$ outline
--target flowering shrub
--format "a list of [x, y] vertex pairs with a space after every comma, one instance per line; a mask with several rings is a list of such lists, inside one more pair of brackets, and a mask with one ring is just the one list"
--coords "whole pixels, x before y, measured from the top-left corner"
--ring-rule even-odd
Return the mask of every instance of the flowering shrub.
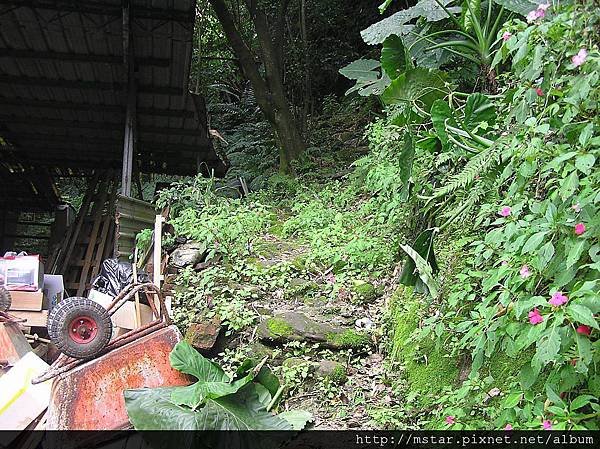
[[[504, 408], [495, 418], [496, 428], [597, 429], [600, 417], [600, 172], [596, 167], [600, 156], [599, 108], [600, 92], [600, 56], [598, 52], [598, 37], [594, 30], [600, 23], [600, 13], [591, 5], [568, 6], [556, 11], [545, 4], [529, 14], [526, 21], [515, 20], [500, 33], [503, 43], [494, 64], [510, 61], [512, 69], [505, 77], [505, 86], [496, 107], [505, 113], [505, 133], [495, 144], [502, 147], [501, 161], [494, 187], [498, 194], [493, 203], [484, 203], [475, 221], [478, 225], [469, 238], [467, 269], [452, 280], [451, 293], [437, 319], [430, 319], [421, 336], [442, 325], [453, 338], [455, 351], [468, 351], [472, 355], [471, 377], [475, 377], [485, 363], [500, 352], [514, 357], [530, 350], [532, 357], [522, 368], [512, 391], [504, 392]], [[455, 407], [442, 424], [454, 425], [459, 415], [469, 416]]]

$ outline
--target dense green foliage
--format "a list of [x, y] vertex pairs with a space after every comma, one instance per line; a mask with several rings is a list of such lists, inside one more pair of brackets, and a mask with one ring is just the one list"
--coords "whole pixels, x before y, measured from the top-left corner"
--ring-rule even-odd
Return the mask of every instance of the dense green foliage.
[[[367, 44], [382, 44], [380, 59], [361, 59], [340, 70], [357, 84], [347, 94], [361, 94], [340, 104], [328, 97], [322, 115], [308, 120], [309, 151], [297, 161], [295, 179], [269, 171], [268, 146], [256, 123], [232, 122], [229, 144], [238, 156], [235, 174], [252, 174], [256, 191], [242, 199], [228, 199], [212, 180], [198, 179], [179, 183], [162, 193], [160, 205], [170, 204], [175, 233], [206, 245], [208, 266], [201, 271], [185, 270], [179, 277], [175, 320], [183, 327], [198, 313], [221, 316], [230, 336], [240, 335], [260, 322], [261, 312], [245, 305], [258, 299], [308, 305], [325, 311], [331, 303], [370, 304], [386, 288], [382, 328], [370, 331], [388, 357], [386, 379], [397, 396], [394, 404], [354, 403], [367, 406], [373, 425], [399, 428], [540, 429], [597, 429], [600, 415], [600, 284], [600, 175], [596, 165], [600, 157], [599, 112], [600, 58], [597, 31], [600, 14], [591, 2], [549, 6], [526, 1], [442, 2], [423, 0], [412, 8], [400, 10], [362, 33]], [[281, 368], [290, 394], [311, 376], [308, 362]], [[252, 349], [240, 347], [219, 356], [233, 370]], [[270, 331], [281, 336], [291, 331], [285, 324], [270, 318]], [[366, 127], [367, 153], [358, 134], [375, 112], [378, 116]], [[285, 347], [304, 356], [313, 348]], [[457, 45], [453, 32], [466, 41]]]

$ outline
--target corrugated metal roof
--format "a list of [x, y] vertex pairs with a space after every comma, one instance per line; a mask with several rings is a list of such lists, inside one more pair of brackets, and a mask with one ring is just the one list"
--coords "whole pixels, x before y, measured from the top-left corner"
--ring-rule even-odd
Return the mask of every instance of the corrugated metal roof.
[[[124, 59], [122, 2], [118, 0], [87, 1], [83, 0], [1, 0], [0, 5], [0, 135], [9, 145], [0, 145], [2, 157], [10, 150], [19, 165], [17, 172], [24, 166], [90, 170], [96, 168], [120, 168], [123, 149], [127, 76], [127, 69]], [[188, 75], [192, 48], [195, 0], [130, 0], [132, 5], [132, 28], [136, 70], [138, 82], [136, 159], [142, 172], [186, 175], [196, 173], [199, 161], [222, 175], [227, 165], [215, 152], [208, 136], [206, 112], [202, 98], [196, 98], [188, 92]]]

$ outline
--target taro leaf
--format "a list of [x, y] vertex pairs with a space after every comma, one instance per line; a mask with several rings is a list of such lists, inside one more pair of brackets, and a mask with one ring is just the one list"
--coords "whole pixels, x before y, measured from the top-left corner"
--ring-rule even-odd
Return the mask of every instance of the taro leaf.
[[177, 405], [170, 400], [173, 392], [182, 387], [150, 388], [124, 390], [125, 403], [130, 422], [131, 422], [136, 430], [197, 430], [197, 412], [186, 407], [182, 407]]
[[385, 74], [380, 77], [380, 73], [378, 69], [381, 65], [379, 61], [361, 59], [351, 63], [338, 71], [348, 79], [356, 80], [356, 84], [346, 92], [346, 96], [354, 92], [358, 92], [360, 96], [380, 95], [389, 84], [391, 79]]
[[465, 108], [464, 124], [470, 131], [482, 122], [486, 122], [490, 125], [494, 125], [496, 118], [496, 111], [494, 106], [487, 96], [480, 93], [476, 93], [469, 95]]
[[389, 105], [404, 102], [415, 104], [421, 109], [429, 112], [434, 101], [444, 97], [447, 91], [445, 83], [446, 75], [442, 71], [419, 68], [414, 68], [407, 71], [394, 80], [385, 90], [382, 95], [383, 102]]
[[183, 373], [192, 375], [202, 382], [224, 382], [229, 383], [230, 379], [220, 367], [202, 356], [187, 342], [183, 341], [178, 343], [170, 353], [170, 362], [172, 367]]
[[277, 415], [280, 418], [282, 418], [288, 422], [293, 428], [293, 430], [299, 431], [303, 430], [308, 422], [312, 420], [312, 414], [306, 411], [302, 410], [288, 410], [290, 411], [283, 412]]
[[503, 6], [508, 10], [525, 16], [531, 11], [537, 9], [538, 5], [547, 2], [544, 0], [494, 0], [496, 4]]
[[339, 70], [339, 73], [350, 79], [355, 80], [376, 81], [380, 74], [374, 69], [378, 69], [381, 65], [379, 61], [367, 59], [360, 59], [351, 63], [345, 67]]
[[[261, 385], [273, 396], [276, 394], [280, 387], [280, 383], [278, 379], [267, 366], [262, 366], [258, 374], [254, 379], [254, 382]], [[241, 378], [249, 374], [257, 366], [257, 362], [252, 359], [246, 359], [238, 369], [236, 373], [236, 377]]]
[[450, 146], [446, 125], [449, 124], [455, 127], [459, 127], [447, 102], [441, 99], [437, 99], [433, 104], [430, 112], [431, 114], [431, 119], [436, 133], [444, 149], [447, 150]]
[[181, 372], [195, 376], [199, 380], [194, 384], [186, 387], [182, 387], [173, 391], [172, 401], [178, 405], [186, 405], [192, 408], [196, 408], [205, 402], [205, 400], [210, 398], [214, 399], [232, 394], [236, 392], [253, 380], [253, 373], [248, 374], [244, 377], [233, 382], [223, 371], [219, 366], [211, 362], [200, 354], [188, 343], [184, 341], [177, 344], [170, 355], [171, 366]]
[[432, 275], [437, 272], [438, 268], [433, 248], [434, 229], [429, 229], [422, 232], [417, 238], [413, 246], [401, 245], [402, 249], [409, 255], [403, 268], [400, 278], [401, 283], [408, 286], [415, 286], [416, 291], [425, 293], [429, 292], [433, 297], [437, 297], [437, 284]]
[[264, 410], [264, 406], [260, 402], [254, 385], [250, 384], [234, 395], [224, 397], [216, 399], [208, 399], [206, 405], [198, 413], [198, 430], [293, 430], [293, 426], [285, 420]]
[[204, 382], [200, 381], [192, 385], [175, 390], [172, 395], [172, 401], [178, 405], [186, 405], [194, 409], [201, 405], [208, 399], [215, 399], [235, 393], [254, 379], [253, 373], [248, 375], [231, 383], [227, 382]]
[[136, 430], [293, 430], [293, 426], [285, 420], [264, 410], [264, 406], [260, 403], [254, 386], [250, 384], [235, 394], [215, 399], [208, 399], [205, 406], [199, 410], [195, 410], [177, 405], [171, 401], [172, 392], [180, 387], [126, 390], [124, 393], [126, 406], [129, 418]]
[[381, 53], [381, 65], [383, 69], [388, 76], [392, 80], [401, 75], [407, 69], [407, 61], [405, 48], [401, 38], [396, 35], [391, 35], [384, 41]]
[[[410, 27], [409, 22], [419, 17], [424, 17], [427, 21], [432, 22], [438, 21], [447, 18], [448, 14], [444, 10], [435, 0], [421, 0], [416, 5], [400, 11], [372, 25], [361, 32], [361, 36], [367, 44], [374, 45], [383, 43], [386, 38], [392, 34], [402, 35], [407, 33], [407, 27]], [[446, 7], [452, 13], [460, 13], [461, 7]], [[445, 6], [454, 0], [438, 0]]]

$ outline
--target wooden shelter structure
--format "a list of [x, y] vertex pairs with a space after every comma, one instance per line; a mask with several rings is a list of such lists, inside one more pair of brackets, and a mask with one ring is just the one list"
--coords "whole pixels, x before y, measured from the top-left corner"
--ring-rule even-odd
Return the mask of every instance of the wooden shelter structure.
[[0, 211], [50, 210], [60, 202], [53, 180], [61, 176], [89, 176], [103, 170], [121, 171], [121, 194], [131, 196], [132, 177], [137, 173], [156, 173], [178, 175], [192, 175], [202, 170], [223, 176], [228, 163], [215, 152], [209, 137], [206, 110], [202, 97], [189, 93], [188, 85], [195, 17], [195, 0], [0, 0]]

